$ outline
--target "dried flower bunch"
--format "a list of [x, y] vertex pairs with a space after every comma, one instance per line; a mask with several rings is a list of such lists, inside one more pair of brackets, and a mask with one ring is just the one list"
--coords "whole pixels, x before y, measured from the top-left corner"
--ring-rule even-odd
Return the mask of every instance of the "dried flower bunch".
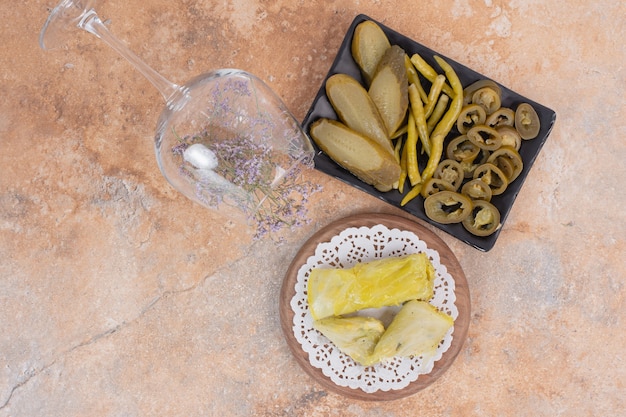
[[[237, 97], [254, 94], [253, 86], [243, 81], [228, 80], [222, 84], [216, 86], [206, 112], [207, 122], [201, 132], [178, 137], [179, 143], [171, 149], [173, 154], [180, 157], [180, 172], [194, 184], [196, 195], [206, 206], [217, 209], [221, 206], [229, 206], [242, 211], [256, 225], [255, 239], [259, 239], [269, 234], [273, 236], [284, 227], [294, 228], [308, 222], [306, 204], [311, 195], [320, 190], [320, 186], [312, 184], [304, 179], [302, 171], [312, 164], [296, 152], [302, 147], [297, 144], [299, 132], [276, 123], [275, 119], [265, 112], [259, 102], [255, 108], [246, 108], [238, 105]], [[286, 149], [276, 149], [275, 143], [286, 144]]]

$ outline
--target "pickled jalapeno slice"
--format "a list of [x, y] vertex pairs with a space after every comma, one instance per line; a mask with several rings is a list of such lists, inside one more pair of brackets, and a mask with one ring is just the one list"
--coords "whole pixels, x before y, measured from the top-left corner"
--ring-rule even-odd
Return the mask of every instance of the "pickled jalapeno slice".
[[521, 156], [513, 147], [503, 146], [491, 153], [487, 161], [495, 165], [505, 173], [508, 179], [509, 183], [515, 180], [519, 176], [523, 169], [523, 162]]
[[481, 105], [477, 104], [468, 104], [462, 108], [461, 112], [457, 120], [456, 126], [459, 133], [464, 134], [472, 127], [476, 125], [485, 124], [487, 117], [485, 110]]
[[462, 222], [462, 224], [467, 231], [477, 236], [488, 236], [494, 233], [500, 225], [500, 214], [497, 208], [490, 203], [484, 200], [477, 200], [472, 203], [474, 204], [470, 214]]
[[490, 87], [483, 87], [474, 92], [472, 96], [472, 103], [477, 104], [483, 107], [489, 116], [501, 107], [501, 98], [499, 92]]
[[433, 221], [443, 224], [459, 223], [469, 216], [472, 210], [472, 202], [468, 197], [456, 192], [450, 191], [441, 191], [426, 198], [424, 205], [426, 215]]
[[480, 148], [470, 141], [466, 135], [460, 135], [453, 139], [448, 145], [446, 149], [446, 155], [448, 159], [453, 159], [457, 161], [472, 161], [476, 158], [480, 151]]
[[500, 157], [498, 158], [493, 160], [489, 162], [497, 166], [504, 174], [509, 182], [509, 184], [512, 180], [511, 179], [514, 175], [514, 169], [513, 165], [510, 160], [504, 157]]
[[502, 138], [499, 132], [495, 129], [486, 125], [478, 125], [473, 127], [467, 132], [467, 136], [470, 141], [480, 148], [491, 151], [493, 151], [497, 149], [501, 146]]
[[519, 151], [521, 144], [522, 139], [518, 131], [514, 127], [510, 126], [501, 126], [496, 128], [496, 129], [500, 134], [502, 138], [501, 146], [508, 146], [513, 148]]
[[473, 200], [479, 200], [490, 201], [492, 196], [492, 192], [490, 186], [483, 181], [479, 179], [474, 179], [464, 184], [461, 190], [461, 193], [469, 197]]
[[459, 189], [464, 179], [464, 172], [463, 168], [459, 162], [455, 160], [451, 159], [445, 159], [437, 167], [433, 176], [436, 178], [442, 179], [451, 185], [455, 191]]
[[490, 156], [490, 152], [479, 148], [479, 152], [473, 160], [469, 160], [459, 161], [463, 169], [465, 178], [473, 178], [474, 170], [479, 166], [487, 162], [488, 157]]
[[515, 113], [512, 109], [505, 107], [501, 107], [496, 110], [486, 118], [485, 124], [493, 128], [497, 128], [503, 126], [514, 126], [515, 120]]
[[538, 134], [540, 130], [540, 123], [539, 116], [531, 105], [527, 103], [520, 103], [515, 112], [515, 127], [520, 134], [521, 138], [526, 140], [535, 138]]
[[453, 185], [443, 179], [439, 178], [431, 177], [425, 184], [421, 191], [421, 195], [425, 198], [442, 191], [456, 191]]
[[491, 163], [486, 163], [481, 165], [474, 170], [473, 178], [482, 180], [491, 187], [493, 195], [501, 195], [506, 189], [509, 182], [507, 176], [498, 167]]
[[471, 84], [464, 88], [463, 93], [463, 105], [466, 105], [472, 103], [473, 94], [478, 90], [486, 87], [491, 89], [496, 92], [497, 96], [501, 96], [501, 89], [498, 84], [491, 80], [487, 79], [481, 79]]

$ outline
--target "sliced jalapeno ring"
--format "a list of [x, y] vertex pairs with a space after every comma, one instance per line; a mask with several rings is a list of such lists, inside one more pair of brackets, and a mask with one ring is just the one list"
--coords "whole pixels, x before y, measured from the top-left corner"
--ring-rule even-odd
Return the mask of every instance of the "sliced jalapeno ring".
[[460, 163], [463, 169], [464, 173], [464, 178], [473, 178], [473, 174], [476, 168], [482, 164], [476, 163], [473, 161], [461, 161]]
[[487, 162], [488, 157], [490, 156], [490, 152], [486, 150], [479, 148], [479, 152], [473, 160], [459, 161], [464, 171], [464, 178], [473, 178], [474, 170], [479, 166]]
[[486, 119], [485, 124], [493, 128], [497, 128], [503, 126], [514, 126], [515, 122], [515, 113], [512, 109], [505, 107], [501, 107], [496, 110], [490, 115]]
[[487, 161], [495, 165], [503, 171], [507, 176], [509, 183], [515, 180], [519, 176], [523, 169], [523, 162], [521, 156], [513, 147], [503, 146], [491, 153]]
[[481, 149], [475, 160], [475, 162], [482, 164], [486, 163], [491, 153], [489, 150]]
[[501, 107], [501, 99], [500, 95], [497, 91], [490, 87], [484, 87], [475, 91], [472, 96], [472, 103], [477, 104], [481, 106], [485, 109], [487, 115], [491, 115], [493, 113]]
[[500, 157], [493, 159], [489, 162], [493, 164], [499, 168], [505, 175], [510, 184], [515, 173], [514, 171], [514, 167], [511, 161], [505, 157], [501, 156]]
[[535, 138], [538, 134], [540, 130], [540, 122], [539, 117], [534, 108], [529, 103], [520, 103], [515, 112], [515, 127], [520, 134], [521, 138], [526, 140]]
[[484, 124], [487, 118], [485, 110], [481, 105], [477, 104], [468, 104], [462, 108], [461, 112], [457, 120], [456, 126], [459, 133], [464, 134], [472, 127], [476, 125]]
[[522, 139], [518, 131], [514, 127], [510, 126], [501, 126], [496, 128], [502, 137], [502, 141], [501, 146], [508, 146], [513, 148], [519, 151], [521, 144]]
[[461, 135], [453, 139], [448, 145], [446, 149], [446, 155], [448, 159], [453, 159], [457, 161], [473, 161], [476, 157], [480, 151], [479, 147], [472, 143], [466, 135]]
[[452, 186], [454, 191], [459, 189], [464, 178], [464, 172], [463, 168], [459, 162], [455, 160], [451, 159], [444, 159], [438, 166], [435, 171], [436, 172], [432, 175], [436, 178], [442, 179], [448, 183]]
[[479, 179], [474, 179], [464, 184], [462, 188], [461, 193], [467, 196], [473, 200], [481, 200], [490, 201], [492, 196], [492, 191], [488, 184], [483, 181]]
[[486, 87], [490, 88], [498, 94], [498, 96], [501, 96], [501, 89], [498, 84], [491, 80], [487, 79], [483, 79], [475, 82], [471, 84], [464, 88], [463, 93], [464, 97], [463, 98], [463, 105], [466, 105], [472, 103], [472, 97], [475, 92], [480, 89]]
[[469, 232], [477, 236], [488, 236], [494, 233], [500, 226], [500, 214], [497, 208], [489, 202], [482, 200], [475, 200], [470, 215], [465, 218], [462, 222], [465, 229]]
[[456, 192], [450, 191], [441, 191], [426, 198], [424, 204], [425, 214], [432, 220], [439, 223], [444, 224], [460, 223], [472, 212], [472, 202], [468, 197]]
[[453, 185], [443, 179], [431, 177], [424, 186], [421, 191], [421, 195], [425, 198], [429, 197], [431, 195], [438, 193], [442, 191], [454, 191], [456, 190]]
[[498, 149], [501, 146], [502, 138], [500, 134], [497, 130], [486, 125], [478, 125], [473, 127], [467, 132], [467, 136], [469, 140], [477, 146], [483, 149], [491, 151]]
[[473, 178], [482, 180], [489, 185], [494, 196], [502, 194], [507, 188], [509, 182], [507, 177], [498, 167], [491, 163], [486, 163], [481, 165], [474, 170]]

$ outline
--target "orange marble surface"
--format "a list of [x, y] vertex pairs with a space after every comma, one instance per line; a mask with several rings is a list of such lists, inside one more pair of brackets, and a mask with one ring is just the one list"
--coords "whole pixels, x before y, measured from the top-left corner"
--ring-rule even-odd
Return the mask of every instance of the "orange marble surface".
[[124, 60], [90, 34], [77, 33], [65, 49], [45, 53], [37, 45], [39, 33], [54, 0], [0, 3], [0, 277], [0, 416], [360, 416], [616, 416], [626, 412], [625, 309], [626, 127], [626, 9], [623, 2], [568, 0], [562, 2], [478, 0], [445, 0], [437, 2], [378, 1], [109, 0], [97, 7], [113, 33], [166, 78], [179, 83], [210, 69], [232, 66], [252, 72], [270, 84], [300, 121], [304, 117], [353, 18], [361, 12], [557, 111], [557, 123], [526, 181], [494, 249], [484, 254], [436, 230], [458, 257], [470, 285], [472, 308], [469, 336], [455, 363], [434, 385], [408, 398], [387, 402], [361, 402], [325, 390], [297, 366], [281, 334], [278, 312], [278, 293], [290, 259], [315, 231], [332, 221], [355, 213], [374, 212], [401, 214], [399, 210], [314, 170], [309, 177], [325, 188], [309, 205], [311, 223], [290, 234], [285, 245], [250, 241], [216, 215], [178, 195], [162, 178], [154, 159], [152, 136], [163, 102], [158, 92]]

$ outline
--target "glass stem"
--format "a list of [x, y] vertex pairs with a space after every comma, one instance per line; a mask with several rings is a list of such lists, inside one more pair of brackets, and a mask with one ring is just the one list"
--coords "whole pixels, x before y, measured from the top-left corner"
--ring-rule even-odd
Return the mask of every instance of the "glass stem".
[[164, 98], [168, 107], [172, 108], [176, 107], [176, 102], [185, 95], [184, 89], [166, 79], [150, 67], [117, 38], [112, 35], [98, 16], [95, 10], [91, 9], [84, 14], [77, 26], [96, 36], [103, 41], [122, 56], [149, 80], [154, 85]]

